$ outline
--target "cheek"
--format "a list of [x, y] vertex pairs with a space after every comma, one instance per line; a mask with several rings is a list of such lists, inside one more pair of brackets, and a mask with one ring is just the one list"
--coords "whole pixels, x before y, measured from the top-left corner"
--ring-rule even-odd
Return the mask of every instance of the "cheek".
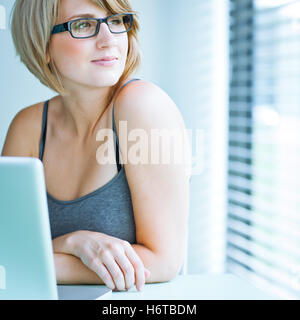
[[126, 55], [128, 53], [129, 45], [127, 35], [122, 44], [123, 49]]
[[123, 61], [124, 59], [124, 63], [126, 62], [129, 48], [128, 44], [128, 40], [126, 39], [124, 39], [120, 45], [120, 49], [122, 56]]
[[74, 39], [68, 39], [64, 37], [60, 37], [52, 40], [50, 47], [50, 51], [51, 57], [55, 63], [55, 64], [61, 72], [69, 67], [75, 67], [73, 66], [79, 67], [82, 62], [87, 61], [88, 57], [85, 57], [84, 52], [86, 52], [85, 44], [79, 40], [77, 41], [71, 41]]

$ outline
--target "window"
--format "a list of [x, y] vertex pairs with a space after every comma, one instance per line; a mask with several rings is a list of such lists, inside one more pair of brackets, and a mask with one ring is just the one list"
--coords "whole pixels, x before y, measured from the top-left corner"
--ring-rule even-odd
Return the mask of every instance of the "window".
[[227, 269], [244, 277], [284, 298], [300, 298], [300, 134], [300, 96], [299, 92], [300, 80], [300, 1], [231, 0], [230, 17], [231, 21], [230, 52], [231, 67], [230, 86], [228, 186], [227, 253]]

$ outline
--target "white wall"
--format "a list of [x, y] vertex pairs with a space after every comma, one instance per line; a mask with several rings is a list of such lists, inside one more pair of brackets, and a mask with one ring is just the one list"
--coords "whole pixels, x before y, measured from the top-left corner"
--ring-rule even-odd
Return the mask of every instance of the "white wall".
[[9, 124], [16, 113], [21, 109], [32, 104], [45, 100], [57, 94], [43, 86], [29, 71], [28, 71], [24, 65], [20, 63], [20, 59], [16, 55], [11, 36], [9, 26], [9, 19], [12, 6], [14, 1], [10, 0], [1, 0], [0, 2], [2, 6], [4, 6], [6, 13], [6, 29], [0, 29], [0, 41], [1, 45], [0, 56], [0, 149], [1, 151]]

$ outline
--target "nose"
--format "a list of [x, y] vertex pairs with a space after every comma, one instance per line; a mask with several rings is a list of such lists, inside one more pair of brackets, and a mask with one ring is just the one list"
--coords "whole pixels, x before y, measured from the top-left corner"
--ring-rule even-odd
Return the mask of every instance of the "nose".
[[111, 45], [115, 44], [116, 39], [114, 35], [114, 34], [111, 33], [107, 24], [103, 22], [104, 23], [101, 23], [99, 32], [97, 36], [97, 44], [98, 46]]

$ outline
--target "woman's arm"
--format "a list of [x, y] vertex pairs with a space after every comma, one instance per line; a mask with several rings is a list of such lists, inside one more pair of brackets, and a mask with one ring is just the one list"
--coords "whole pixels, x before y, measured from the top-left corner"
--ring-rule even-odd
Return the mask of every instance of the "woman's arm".
[[60, 253], [54, 253], [54, 258], [56, 274], [56, 279], [58, 284], [94, 284], [103, 285], [105, 284], [101, 278], [94, 272], [82, 263], [80, 259], [72, 255]]
[[187, 237], [189, 206], [189, 183], [191, 172], [191, 150], [184, 122], [176, 105], [166, 93], [154, 84], [144, 81], [135, 81], [123, 89], [116, 100], [115, 107], [115, 120], [120, 143], [121, 158], [124, 162], [125, 170], [131, 194], [136, 230], [136, 236], [137, 244], [132, 246], [151, 273], [149, 282], [163, 282], [173, 279], [179, 272], [184, 261]]
[[[141, 291], [145, 281], [150, 273], [144, 266], [142, 262], [130, 244], [126, 241], [102, 233], [83, 230], [79, 230], [58, 237], [52, 240], [53, 250], [54, 254], [62, 254], [62, 256], [58, 256], [56, 265], [57, 279], [60, 283], [90, 283], [98, 284], [99, 280], [95, 280], [95, 275], [102, 280], [103, 284], [107, 285], [109, 288], [119, 290], [128, 290], [135, 284], [137, 289]], [[74, 261], [73, 257], [78, 259]]]
[[25, 108], [19, 111], [15, 116], [11, 122], [8, 129], [2, 151], [0, 156], [30, 157], [38, 157], [38, 149], [40, 132], [41, 120], [41, 114], [40, 109], [38, 104]]

